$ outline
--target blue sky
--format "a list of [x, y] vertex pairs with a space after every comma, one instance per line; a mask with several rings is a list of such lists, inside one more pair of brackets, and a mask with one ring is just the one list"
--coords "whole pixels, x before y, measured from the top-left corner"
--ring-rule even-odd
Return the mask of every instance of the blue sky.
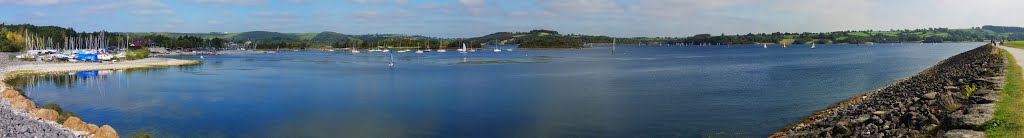
[[392, 33], [447, 37], [473, 37], [501, 31], [527, 31], [533, 29], [548, 29], [560, 32], [628, 37], [639, 36], [655, 37], [660, 36], [671, 37], [688, 36], [701, 33], [730, 34], [783, 32], [816, 32], [846, 30], [878, 30], [938, 27], [963, 28], [991, 25], [1024, 26], [1024, 18], [1015, 13], [1024, 2], [1019, 0], [0, 0], [0, 21], [7, 23], [25, 23], [71, 27], [79, 31], [186, 32], [238, 32], [251, 31], [312, 32], [331, 31], [349, 34]]

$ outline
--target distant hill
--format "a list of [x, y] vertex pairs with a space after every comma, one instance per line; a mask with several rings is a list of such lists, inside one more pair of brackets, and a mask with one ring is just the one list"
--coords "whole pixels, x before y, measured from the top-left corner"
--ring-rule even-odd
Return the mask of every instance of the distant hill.
[[982, 29], [989, 30], [1000, 33], [1024, 33], [1024, 27], [1003, 26], [998, 26], [986, 25], [982, 27]]
[[233, 37], [228, 39], [237, 40], [299, 40], [299, 36], [295, 35], [291, 35], [282, 33], [275, 32], [261, 31], [252, 31], [250, 32], [246, 32], [238, 34]]
[[352, 40], [351, 36], [339, 33], [327, 31], [319, 33], [317, 35], [313, 37], [310, 41], [312, 41], [320, 43], [330, 43], [343, 42], [347, 42]]

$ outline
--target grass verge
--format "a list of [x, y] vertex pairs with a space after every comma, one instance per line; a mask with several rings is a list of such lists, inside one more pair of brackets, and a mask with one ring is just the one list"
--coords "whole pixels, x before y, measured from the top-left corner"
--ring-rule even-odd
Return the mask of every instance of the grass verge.
[[1013, 55], [1012, 55], [1007, 51], [1001, 49], [1001, 54], [1008, 58], [1008, 67], [1009, 69], [1006, 75], [1005, 83], [1006, 83], [1003, 89], [1000, 93], [1001, 99], [997, 104], [997, 108], [995, 113], [995, 117], [981, 126], [986, 132], [987, 137], [1024, 137], [1024, 132], [1019, 124], [1024, 124], [1024, 116], [1021, 115], [1024, 113], [1024, 101], [1022, 101], [1024, 94], [1021, 84], [1024, 84], [1024, 79], [1021, 74], [1021, 67], [1015, 63], [1017, 63]]

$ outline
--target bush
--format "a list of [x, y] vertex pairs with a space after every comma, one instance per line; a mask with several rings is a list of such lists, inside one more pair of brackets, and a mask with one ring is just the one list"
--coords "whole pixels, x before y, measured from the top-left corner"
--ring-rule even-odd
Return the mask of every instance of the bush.
[[72, 112], [60, 112], [60, 116], [58, 117], [58, 121], [56, 121], [60, 124], [63, 124], [68, 118], [73, 117], [75, 117], [82, 118]]
[[63, 112], [62, 108], [58, 105], [56, 104], [50, 103], [45, 105], [41, 108], [46, 109], [50, 109], [56, 111], [57, 113], [61, 113]]
[[141, 48], [141, 49], [132, 50], [128, 50], [125, 56], [126, 60], [134, 60], [146, 58], [150, 53], [150, 51], [149, 50], [145, 48]]

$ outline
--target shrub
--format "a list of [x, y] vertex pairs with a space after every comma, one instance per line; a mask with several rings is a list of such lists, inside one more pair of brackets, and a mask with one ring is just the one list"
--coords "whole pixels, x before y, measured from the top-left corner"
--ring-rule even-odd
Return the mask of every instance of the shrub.
[[151, 52], [147, 49], [143, 48], [139, 49], [133, 50], [128, 50], [125, 56], [126, 60], [134, 60], [146, 58], [150, 53]]
[[60, 112], [60, 116], [58, 117], [58, 121], [56, 121], [60, 124], [63, 124], [68, 118], [73, 117], [77, 117], [82, 118], [72, 112]]
[[58, 105], [56, 104], [50, 103], [45, 105], [41, 108], [46, 109], [50, 109], [56, 111], [57, 113], [61, 113], [63, 112], [62, 108]]
[[975, 85], [971, 84], [973, 85], [965, 86], [965, 93], [967, 97], [972, 96], [974, 92], [978, 89]]

